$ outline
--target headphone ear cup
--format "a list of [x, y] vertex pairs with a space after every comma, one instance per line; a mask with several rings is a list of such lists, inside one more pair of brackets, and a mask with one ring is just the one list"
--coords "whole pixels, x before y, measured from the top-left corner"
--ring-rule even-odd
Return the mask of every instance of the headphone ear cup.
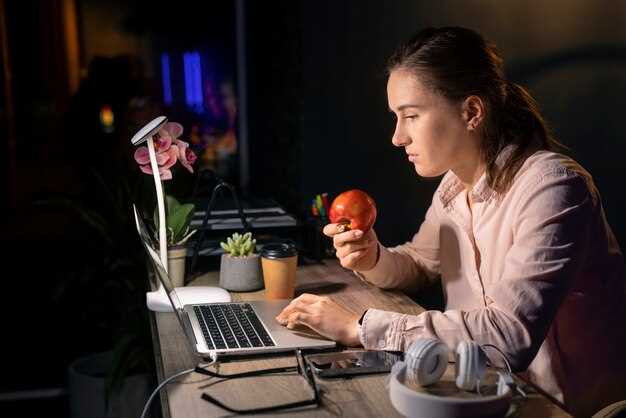
[[480, 345], [472, 341], [463, 341], [457, 346], [456, 355], [456, 364], [455, 371], [456, 377], [455, 379], [457, 387], [462, 390], [470, 391], [475, 389], [476, 385], [485, 375], [487, 358]]
[[449, 349], [444, 343], [437, 339], [429, 338], [417, 338], [411, 345], [405, 354], [405, 362], [407, 366], [406, 377], [407, 381], [423, 386], [427, 386], [436, 383], [441, 377], [445, 371], [448, 363]]

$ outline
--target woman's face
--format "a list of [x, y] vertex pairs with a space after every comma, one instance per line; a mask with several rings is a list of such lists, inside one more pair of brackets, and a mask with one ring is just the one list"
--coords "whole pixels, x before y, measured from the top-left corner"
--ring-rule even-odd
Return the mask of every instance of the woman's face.
[[417, 173], [424, 177], [432, 177], [440, 175], [451, 169], [461, 168], [463, 156], [474, 154], [474, 150], [467, 149], [475, 143], [470, 140], [467, 128], [467, 123], [463, 117], [461, 103], [457, 104], [426, 87], [420, 82], [416, 76], [403, 69], [398, 69], [391, 72], [388, 80], [387, 91], [389, 108], [395, 115], [397, 120], [392, 142], [396, 146], [404, 148], [409, 160], [414, 166]]

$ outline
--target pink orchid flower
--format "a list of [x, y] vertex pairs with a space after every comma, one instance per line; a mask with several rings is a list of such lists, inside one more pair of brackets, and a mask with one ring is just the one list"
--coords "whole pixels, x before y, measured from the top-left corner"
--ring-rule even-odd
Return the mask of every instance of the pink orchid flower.
[[169, 136], [174, 140], [178, 138], [183, 133], [183, 129], [182, 125], [176, 122], [167, 122], [159, 131], [159, 136]]
[[193, 173], [193, 169], [192, 165], [194, 164], [197, 159], [196, 154], [189, 148], [189, 144], [184, 141], [176, 139], [175, 141], [179, 151], [178, 157], [182, 165], [191, 173]]
[[[159, 167], [159, 172], [162, 180], [168, 180], [172, 178], [172, 174], [170, 169], [177, 161], [179, 152], [178, 150], [178, 146], [172, 144], [172, 138], [166, 134], [154, 139], [154, 143], [157, 163]], [[153, 172], [150, 165], [149, 152], [147, 146], [141, 146], [135, 151], [134, 158], [139, 165], [140, 170], [147, 174], [152, 174]]]
[[179, 150], [178, 158], [183, 166], [191, 173], [193, 173], [193, 165], [197, 158], [196, 154], [190, 149], [188, 143], [179, 139], [178, 139], [182, 134], [184, 130], [183, 126], [181, 124], [174, 122], [168, 122], [159, 131], [160, 135], [166, 136], [170, 136]]
[[[184, 167], [193, 174], [192, 164], [196, 161], [197, 157], [194, 152], [190, 150], [187, 142], [177, 139], [183, 132], [183, 127], [179, 123], [173, 122], [167, 122], [159, 131], [159, 136], [154, 139], [156, 158], [162, 180], [170, 180], [172, 177], [171, 167], [179, 160]], [[150, 165], [149, 152], [147, 146], [142, 146], [136, 150], [134, 156], [135, 160], [139, 165], [141, 171], [151, 175], [153, 172]]]
[[[168, 151], [157, 154], [157, 163], [159, 167], [159, 173], [162, 180], [168, 180], [172, 179], [172, 173], [170, 169], [177, 161], [178, 157], [178, 148], [176, 145], [172, 145]], [[149, 162], [149, 157], [147, 154], [148, 164], [140, 165], [140, 170], [145, 173], [152, 175], [153, 173], [151, 166]], [[139, 162], [137, 155], [141, 152], [143, 155], [143, 152], [148, 153], [147, 147], [145, 151], [138, 149], [135, 154], [135, 159]]]

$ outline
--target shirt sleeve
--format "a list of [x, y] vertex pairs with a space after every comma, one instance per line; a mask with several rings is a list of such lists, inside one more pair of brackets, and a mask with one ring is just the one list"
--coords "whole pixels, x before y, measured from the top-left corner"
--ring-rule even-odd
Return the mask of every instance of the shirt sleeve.
[[[569, 289], [586, 255], [593, 216], [598, 216], [595, 189], [588, 179], [565, 168], [538, 176], [528, 185], [517, 206], [513, 225], [514, 243], [507, 253], [503, 273], [486, 291], [487, 306], [473, 310], [426, 311], [418, 315], [409, 315], [369, 309], [363, 319], [360, 336], [364, 348], [403, 351], [418, 337], [432, 337], [440, 339], [453, 349], [460, 341], [471, 339], [481, 344], [492, 343], [502, 350], [516, 371], [525, 370], [533, 359], [543, 341], [561, 303]], [[495, 355], [491, 360], [498, 365], [503, 363]]]
[[373, 269], [363, 272], [357, 272], [357, 275], [366, 281], [382, 288], [410, 289], [415, 290], [436, 279], [439, 274], [439, 237], [440, 221], [434, 201], [429, 208], [419, 230], [409, 242], [392, 248], [387, 248], [379, 244], [380, 253], [378, 261]]

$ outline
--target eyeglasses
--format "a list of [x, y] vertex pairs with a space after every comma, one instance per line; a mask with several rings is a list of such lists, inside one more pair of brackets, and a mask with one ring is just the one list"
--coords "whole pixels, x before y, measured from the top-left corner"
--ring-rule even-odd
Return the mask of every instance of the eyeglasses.
[[301, 350], [299, 349], [295, 351], [297, 366], [266, 369], [232, 374], [222, 374], [196, 367], [195, 372], [214, 377], [229, 379], [268, 375], [271, 374], [297, 371], [307, 382], [313, 393], [313, 397], [310, 399], [267, 407], [250, 409], [238, 409], [227, 406], [209, 395], [205, 392], [202, 393], [201, 398], [206, 401], [229, 412], [237, 414], [254, 414], [301, 407], [311, 405], [319, 406], [321, 402], [318, 388], [311, 370], [309, 366], [304, 359]]

